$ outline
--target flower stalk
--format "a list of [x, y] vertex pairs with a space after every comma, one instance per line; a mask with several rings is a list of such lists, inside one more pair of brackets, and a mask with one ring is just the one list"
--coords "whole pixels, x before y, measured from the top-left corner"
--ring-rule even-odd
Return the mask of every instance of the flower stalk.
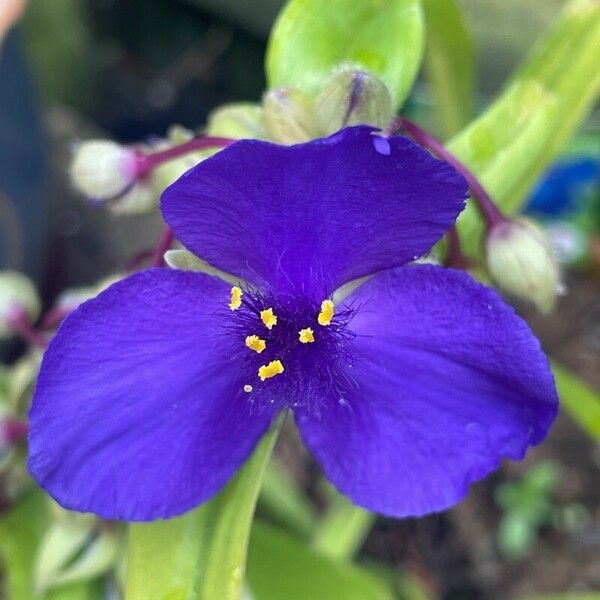
[[43, 349], [47, 348], [48, 343], [48, 339], [43, 333], [32, 326], [29, 320], [26, 310], [21, 308], [15, 308], [10, 314], [7, 319], [9, 327], [17, 334], [28, 344]]
[[467, 182], [473, 198], [483, 217], [488, 229], [499, 223], [507, 220], [491, 198], [479, 180], [469, 168], [444, 147], [442, 143], [409, 119], [399, 116], [392, 123], [390, 130], [395, 131], [403, 128], [414, 141], [451, 165], [464, 177]]
[[136, 156], [135, 173], [135, 178], [138, 180], [145, 177], [156, 168], [164, 163], [169, 161], [191, 153], [213, 147], [225, 147], [236, 141], [230, 138], [199, 136], [181, 144], [161, 151], [150, 153], [146, 153], [139, 151]]

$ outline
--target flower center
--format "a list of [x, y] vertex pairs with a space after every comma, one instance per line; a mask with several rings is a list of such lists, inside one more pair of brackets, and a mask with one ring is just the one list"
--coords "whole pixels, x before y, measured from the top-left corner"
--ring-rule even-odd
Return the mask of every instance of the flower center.
[[338, 310], [331, 299], [312, 299], [305, 296], [266, 293], [250, 288], [243, 290], [237, 286], [232, 288], [229, 308], [232, 313], [227, 321], [235, 342], [234, 355], [240, 359], [243, 388], [253, 403], [263, 406], [267, 403], [278, 403], [297, 406], [315, 402], [319, 403], [332, 391], [348, 385], [349, 379], [345, 373], [349, 362], [347, 354], [350, 341], [353, 335], [348, 326], [353, 310], [346, 308]]

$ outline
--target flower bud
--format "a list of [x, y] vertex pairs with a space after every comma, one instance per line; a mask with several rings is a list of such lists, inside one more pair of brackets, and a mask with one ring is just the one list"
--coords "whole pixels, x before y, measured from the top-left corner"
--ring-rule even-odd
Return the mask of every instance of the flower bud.
[[363, 70], [351, 67], [345, 67], [334, 74], [316, 100], [316, 117], [323, 134], [331, 134], [349, 125], [366, 124], [382, 128], [388, 125], [393, 116], [393, 105], [391, 95], [387, 87], [382, 81], [372, 74]]
[[108, 202], [106, 205], [109, 211], [116, 215], [122, 216], [125, 215], [138, 215], [150, 212], [155, 209], [158, 204], [160, 194], [154, 187], [150, 181], [145, 180], [137, 183], [123, 195]]
[[236, 139], [259, 139], [265, 137], [262, 122], [262, 109], [260, 105], [246, 102], [242, 102], [224, 105], [212, 111], [209, 115], [207, 121], [207, 135], [216, 137], [220, 137]]
[[486, 256], [489, 273], [502, 290], [535, 303], [541, 311], [546, 312], [551, 310], [561, 289], [559, 267], [551, 245], [543, 230], [530, 221], [525, 219], [500, 221], [492, 226], [488, 232], [486, 242]]
[[108, 199], [123, 193], [130, 186], [135, 182], [136, 174], [136, 151], [109, 140], [91, 140], [81, 144], [75, 153], [70, 168], [71, 181], [76, 189], [90, 198]]
[[268, 135], [275, 141], [286, 144], [290, 144], [304, 142], [319, 136], [318, 128], [315, 121], [313, 100], [302, 92], [293, 88], [279, 88], [270, 91], [263, 97], [263, 119], [264, 127]]
[[24, 275], [15, 271], [0, 271], [0, 339], [8, 337], [12, 334], [12, 329], [10, 324], [11, 318], [16, 312], [24, 312], [30, 321], [34, 321], [38, 318], [41, 308], [40, 300], [36, 289], [32, 282]]

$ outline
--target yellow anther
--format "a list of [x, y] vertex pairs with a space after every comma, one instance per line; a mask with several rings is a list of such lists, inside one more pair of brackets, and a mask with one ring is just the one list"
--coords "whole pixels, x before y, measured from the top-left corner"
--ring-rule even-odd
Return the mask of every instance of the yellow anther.
[[247, 393], [249, 393], [253, 391], [253, 386], [247, 384], [243, 386], [243, 391]]
[[253, 350], [259, 354], [265, 350], [266, 346], [266, 342], [262, 339], [256, 335], [252, 335], [245, 338], [245, 345], [252, 350]]
[[314, 334], [314, 332], [312, 328], [306, 328], [299, 331], [299, 340], [300, 342], [305, 344], [307, 343], [311, 343], [315, 341]]
[[284, 372], [284, 368], [282, 362], [279, 360], [274, 360], [267, 364], [260, 367], [258, 371], [258, 375], [262, 382], [266, 380]]
[[260, 315], [261, 319], [264, 324], [269, 330], [273, 328], [277, 323], [277, 317], [274, 313], [272, 308], [267, 308], [269, 309], [261, 310]]
[[329, 326], [334, 316], [334, 303], [330, 300], [324, 300], [321, 304], [321, 310], [319, 314], [317, 319], [319, 324], [323, 326]]
[[241, 299], [243, 294], [241, 288], [235, 286], [231, 288], [231, 300], [229, 306], [231, 310], [235, 310], [239, 309], [242, 303]]

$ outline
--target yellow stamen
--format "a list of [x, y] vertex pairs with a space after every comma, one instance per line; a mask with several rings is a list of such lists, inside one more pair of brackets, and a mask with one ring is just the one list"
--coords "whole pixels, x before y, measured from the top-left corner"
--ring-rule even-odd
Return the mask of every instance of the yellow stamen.
[[243, 294], [241, 288], [235, 286], [231, 288], [231, 300], [229, 304], [230, 309], [234, 311], [235, 310], [239, 309], [242, 303], [241, 299]]
[[248, 393], [252, 392], [253, 388], [254, 387], [248, 384], [247, 384], [243, 386], [243, 388], [244, 392]]
[[323, 326], [329, 326], [334, 316], [334, 303], [330, 300], [324, 300], [321, 304], [321, 310], [319, 314], [317, 319], [319, 324]]
[[273, 328], [277, 323], [277, 316], [273, 312], [273, 308], [267, 308], [269, 309], [261, 310], [260, 315], [261, 319], [264, 324], [269, 330]]
[[284, 368], [282, 362], [279, 360], [274, 360], [267, 364], [260, 367], [258, 371], [258, 375], [262, 382], [266, 380], [284, 372]]
[[256, 335], [252, 335], [245, 338], [245, 345], [249, 348], [260, 354], [260, 353], [264, 351], [266, 347], [266, 342], [262, 339]]
[[312, 328], [306, 328], [299, 331], [299, 340], [300, 342], [305, 344], [307, 343], [311, 343], [315, 341], [314, 334], [314, 332]]

